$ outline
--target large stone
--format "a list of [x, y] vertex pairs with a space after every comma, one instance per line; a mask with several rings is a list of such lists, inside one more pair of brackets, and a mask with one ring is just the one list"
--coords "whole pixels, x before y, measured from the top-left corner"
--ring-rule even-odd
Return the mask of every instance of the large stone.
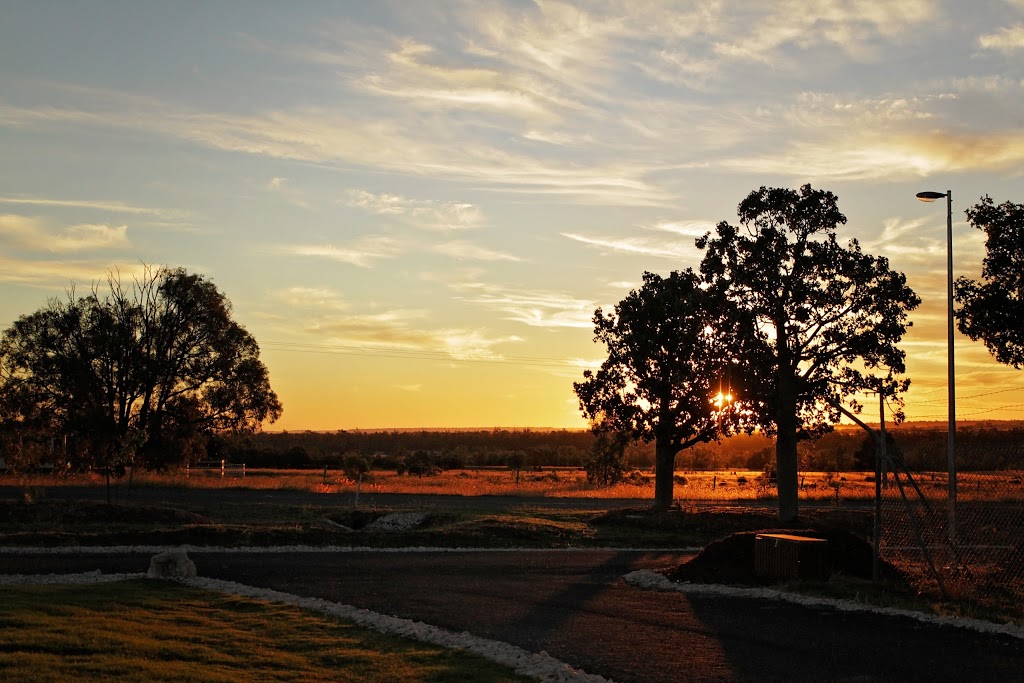
[[195, 578], [197, 574], [194, 562], [188, 558], [186, 551], [181, 549], [164, 552], [152, 557], [146, 578], [170, 579], [185, 578]]

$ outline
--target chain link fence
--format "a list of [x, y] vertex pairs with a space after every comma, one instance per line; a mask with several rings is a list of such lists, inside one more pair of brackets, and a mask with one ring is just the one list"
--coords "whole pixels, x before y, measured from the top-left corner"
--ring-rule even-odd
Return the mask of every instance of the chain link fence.
[[[957, 472], [955, 498], [951, 496], [948, 472], [908, 472], [892, 462], [894, 470], [883, 477], [882, 494], [882, 528], [879, 547], [881, 559], [899, 569], [919, 592], [998, 610], [1000, 605], [1024, 605], [1024, 469], [1006, 469]], [[1005, 446], [1014, 453], [996, 454], [1004, 462], [1017, 462], [1018, 468], [1024, 465], [1016, 456], [1020, 446]]]

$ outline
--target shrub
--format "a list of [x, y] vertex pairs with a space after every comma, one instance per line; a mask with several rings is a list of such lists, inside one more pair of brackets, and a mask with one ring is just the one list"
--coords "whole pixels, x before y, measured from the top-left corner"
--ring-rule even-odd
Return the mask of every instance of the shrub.
[[355, 480], [370, 470], [370, 462], [366, 457], [358, 453], [346, 453], [342, 460], [342, 468], [346, 477], [351, 480]]
[[609, 429], [595, 430], [596, 438], [591, 450], [583, 459], [583, 467], [587, 474], [588, 482], [602, 486], [611, 486], [623, 480], [625, 469], [624, 455], [626, 447], [630, 443], [630, 438], [627, 434]]
[[410, 476], [415, 475], [419, 477], [430, 476], [435, 476], [441, 474], [441, 469], [435, 462], [430, 453], [424, 450], [419, 450], [407, 457], [404, 464], [405, 470]]

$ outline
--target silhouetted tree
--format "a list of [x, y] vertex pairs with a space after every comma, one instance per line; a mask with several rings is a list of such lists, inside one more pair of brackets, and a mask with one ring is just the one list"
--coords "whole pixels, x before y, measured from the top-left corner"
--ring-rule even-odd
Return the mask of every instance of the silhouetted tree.
[[[854, 470], [873, 472], [878, 454], [878, 446], [880, 442], [870, 435], [865, 435], [860, 442], [857, 449], [852, 456]], [[886, 431], [886, 454], [891, 464], [902, 466], [903, 460], [902, 451], [891, 431]], [[888, 471], [893, 470], [889, 463], [885, 463], [884, 469]]]
[[623, 478], [626, 470], [625, 455], [626, 448], [633, 439], [629, 433], [624, 433], [604, 425], [595, 425], [594, 429], [595, 439], [591, 452], [586, 455], [583, 462], [583, 467], [589, 482], [602, 486], [610, 486], [620, 482]]
[[231, 318], [230, 302], [210, 281], [179, 269], [147, 269], [143, 277], [128, 287], [112, 274], [102, 295], [96, 285], [88, 295], [77, 299], [72, 288], [66, 301], [52, 300], [43, 309], [18, 319], [0, 338], [0, 401], [8, 406], [6, 420], [68, 436], [69, 454], [78, 464], [116, 474], [139, 460], [148, 467], [163, 467], [204, 453], [207, 433], [255, 430], [266, 420], [276, 420], [282, 408], [270, 385], [255, 339]]
[[521, 450], [514, 450], [506, 453], [504, 460], [506, 465], [515, 472], [515, 482], [518, 486], [520, 478], [520, 472], [526, 464], [526, 453]]
[[1024, 364], [1024, 204], [1015, 204], [1008, 201], [996, 206], [990, 197], [986, 196], [966, 211], [968, 223], [986, 233], [986, 255], [983, 261], [981, 282], [962, 276], [956, 280], [956, 300], [960, 307], [955, 314], [959, 330], [974, 340], [981, 340], [999, 362], [1019, 368]]
[[[410, 475], [415, 475], [421, 478], [425, 476], [435, 476], [441, 474], [441, 468], [436, 464], [434, 456], [429, 452], [425, 450], [418, 450], [406, 457], [404, 464], [404, 471]], [[399, 470], [399, 474], [404, 473]]]
[[369, 459], [361, 454], [353, 452], [345, 454], [342, 461], [342, 468], [344, 473], [347, 478], [353, 481], [359, 479], [372, 469]]
[[733, 401], [716, 402], [733, 351], [735, 322], [730, 315], [732, 307], [720, 288], [704, 286], [692, 270], [662, 276], [644, 272], [642, 286], [628, 295], [608, 315], [598, 308], [594, 316], [595, 340], [606, 345], [609, 355], [597, 372], [585, 371], [583, 382], [573, 384], [583, 413], [598, 430], [612, 430], [646, 442], [655, 441], [655, 507], [664, 509], [672, 504], [676, 453], [695, 444], [714, 440], [732, 428], [732, 419], [737, 413]]
[[[732, 302], [750, 314], [741, 333], [747, 342], [742, 351], [743, 365], [756, 401], [749, 402], [764, 430], [777, 433], [776, 454], [779, 518], [791, 522], [798, 515], [798, 439], [822, 434], [837, 422], [844, 402], [855, 412], [860, 410], [856, 393], [878, 387], [877, 371], [887, 376], [904, 371], [904, 353], [897, 346], [909, 324], [906, 313], [919, 305], [920, 299], [906, 284], [905, 276], [890, 269], [887, 259], [864, 254], [856, 240], [843, 247], [836, 240], [836, 226], [847, 223], [834, 194], [805, 185], [798, 190], [760, 187], [738, 205], [739, 228], [724, 221], [717, 225], [717, 237], [709, 233], [697, 240], [698, 247], [707, 250], [700, 269], [708, 280], [727, 289]], [[897, 387], [905, 391], [906, 381]]]

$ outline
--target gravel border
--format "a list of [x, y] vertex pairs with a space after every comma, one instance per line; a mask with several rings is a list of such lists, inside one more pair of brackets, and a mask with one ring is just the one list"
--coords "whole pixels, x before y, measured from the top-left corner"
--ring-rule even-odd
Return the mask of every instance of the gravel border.
[[[546, 652], [534, 653], [507, 643], [474, 636], [466, 632], [458, 633], [425, 623], [383, 614], [318, 598], [309, 598], [229, 581], [207, 578], [192, 578], [176, 580], [188, 586], [283, 604], [340, 618], [385, 634], [408, 638], [448, 648], [472, 653], [511, 669], [515, 672], [546, 683], [576, 682], [581, 683], [615, 683], [610, 679], [585, 672], [557, 659]], [[21, 585], [84, 585], [115, 582], [145, 578], [143, 573], [117, 574], [104, 574], [98, 571], [76, 574], [18, 575], [0, 575], [0, 586]]]
[[609, 678], [587, 673], [553, 657], [545, 651], [534, 653], [507, 643], [473, 636], [467, 632], [457, 633], [425, 623], [383, 614], [318, 598], [309, 598], [217, 579], [197, 578], [179, 580], [184, 584], [191, 586], [291, 605], [341, 618], [386, 634], [399, 636], [472, 653], [510, 668], [516, 672], [546, 682], [576, 681], [583, 683], [612, 683]]
[[775, 600], [815, 608], [827, 608], [848, 612], [868, 612], [887, 616], [904, 617], [931, 625], [962, 628], [986, 634], [998, 634], [1024, 640], [1024, 628], [1010, 622], [1003, 624], [971, 618], [943, 616], [897, 608], [874, 606], [853, 601], [805, 595], [767, 588], [727, 586], [729, 585], [672, 582], [662, 574], [649, 570], [636, 570], [622, 577], [628, 584], [646, 589], [701, 595], [736, 597]]
[[457, 553], [512, 552], [516, 553], [535, 552], [624, 552], [694, 554], [702, 551], [702, 547], [674, 548], [635, 548], [613, 547], [559, 548], [500, 548], [416, 546], [387, 548], [363, 546], [317, 546], [297, 545], [228, 547], [224, 546], [197, 546], [185, 544], [181, 545], [86, 546], [0, 546], [0, 554], [127, 554], [140, 553], [155, 554], [175, 550], [183, 550], [189, 553], [346, 553], [354, 552], [367, 553]]
[[80, 585], [106, 583], [111, 583], [129, 580], [145, 578], [145, 573], [131, 573], [103, 574], [99, 569], [91, 572], [68, 574], [0, 574], [0, 586], [19, 585]]

